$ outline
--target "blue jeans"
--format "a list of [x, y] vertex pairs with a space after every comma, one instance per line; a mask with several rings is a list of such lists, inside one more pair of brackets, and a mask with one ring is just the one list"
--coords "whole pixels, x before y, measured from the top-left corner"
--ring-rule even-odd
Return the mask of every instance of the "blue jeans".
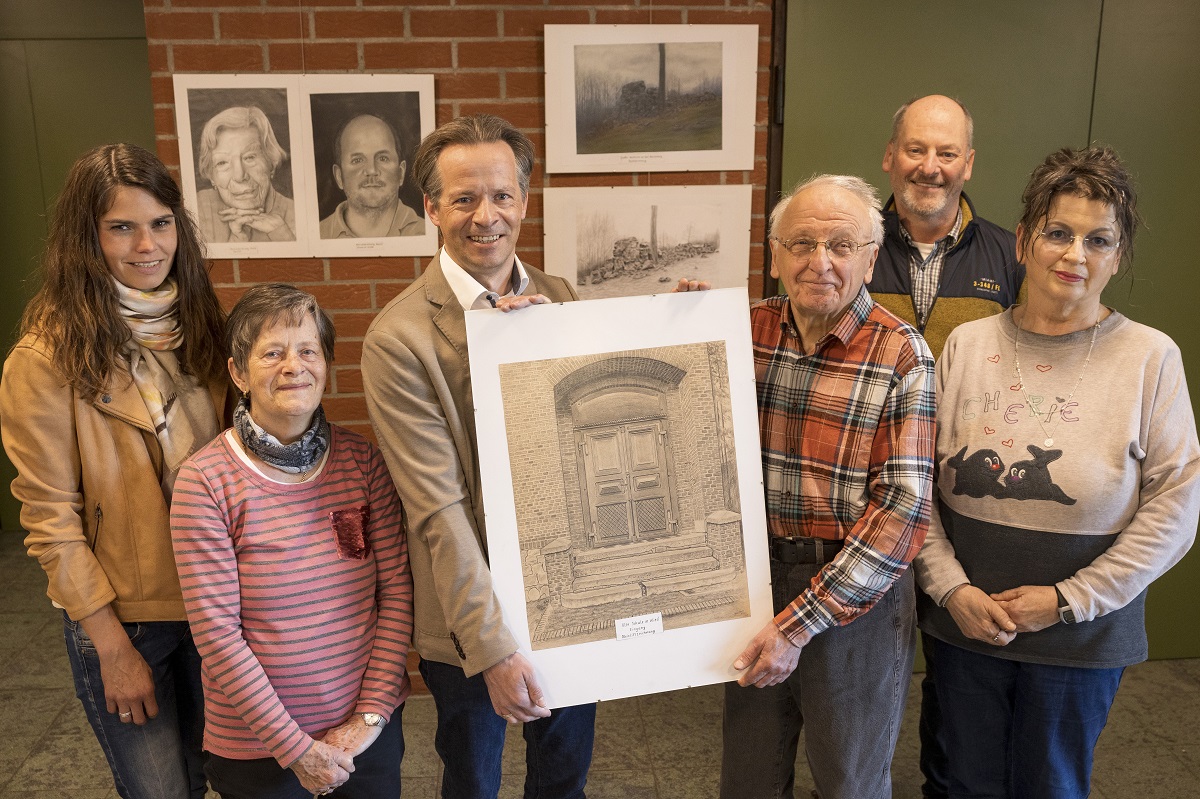
[[[828, 629], [815, 636], [801, 651], [797, 667], [783, 683], [765, 688], [741, 687], [735, 682], [726, 683], [723, 723], [723, 749], [720, 788], [721, 799], [791, 799], [794, 795], [795, 762], [801, 728], [807, 729], [805, 750], [813, 780], [822, 799], [891, 799], [890, 767], [899, 733], [915, 652], [915, 592], [911, 568], [865, 613], [847, 625]], [[802, 564], [791, 566], [772, 561], [772, 579], [776, 613], [804, 590], [820, 567]]]
[[159, 714], [142, 725], [121, 722], [116, 713], [108, 713], [99, 660], [94, 644], [80, 626], [64, 615], [64, 635], [77, 693], [112, 771], [118, 795], [127, 799], [203, 799], [206, 792], [202, 750], [203, 706], [199, 657], [186, 622], [147, 622], [122, 624], [132, 643], [153, 670]]
[[[419, 669], [434, 699], [438, 718], [435, 747], [444, 765], [442, 784], [442, 799], [495, 799], [501, 786], [501, 762], [507, 723], [494, 712], [483, 676], [478, 674], [468, 678], [460, 667], [421, 658]], [[524, 792], [525, 799], [582, 799], [593, 750], [595, 704], [553, 709], [552, 716], [523, 724], [527, 769]]]
[[[312, 793], [303, 788], [293, 770], [283, 767], [272, 757], [238, 761], [210, 753], [206, 769], [213, 788], [224, 799], [311, 799]], [[347, 782], [329, 794], [330, 799], [398, 799], [401, 795], [401, 766], [404, 750], [402, 726], [402, 704], [370, 747], [354, 758], [354, 771]]]
[[1027, 663], [975, 653], [935, 639], [938, 696], [950, 770], [950, 796], [956, 799], [995, 797], [999, 799], [1086, 799], [1089, 793], [1094, 751], [1121, 679], [1124, 668], [1095, 669]]

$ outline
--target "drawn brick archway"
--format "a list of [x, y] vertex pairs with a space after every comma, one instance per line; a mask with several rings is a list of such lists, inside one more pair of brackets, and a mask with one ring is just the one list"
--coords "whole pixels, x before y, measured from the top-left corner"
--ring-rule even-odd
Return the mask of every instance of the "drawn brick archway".
[[676, 390], [687, 372], [660, 360], [634, 356], [616, 356], [583, 366], [556, 384], [556, 403], [572, 426], [575, 440], [575, 468], [579, 477], [581, 509], [587, 537], [578, 543], [588, 548], [650, 540], [676, 534], [679, 530], [679, 515], [667, 404], [667, 394]]

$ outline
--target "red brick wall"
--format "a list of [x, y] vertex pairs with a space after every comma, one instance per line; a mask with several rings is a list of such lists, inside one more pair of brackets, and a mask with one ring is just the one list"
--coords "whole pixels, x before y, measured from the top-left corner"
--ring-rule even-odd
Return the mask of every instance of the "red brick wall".
[[[524, 222], [517, 252], [526, 263], [542, 266], [542, 187], [713, 183], [754, 185], [749, 284], [751, 297], [761, 297], [766, 174], [766, 123], [772, 13], [771, 0], [642, 0], [629, 4], [607, 4], [600, 0], [550, 0], [522, 3], [421, 0], [406, 4], [383, 0], [322, 0], [312, 5], [295, 0], [144, 0], [154, 104], [158, 154], [175, 169], [180, 161], [174, 116], [172, 75], [177, 72], [322, 73], [385, 72], [435, 74], [436, 123], [481, 110], [503, 116], [522, 129], [536, 145], [540, 162], [533, 176], [528, 218]], [[542, 25], [547, 24], [759, 24], [755, 170], [748, 172], [545, 175], [541, 169], [544, 152], [544, 86]], [[312, 292], [335, 319], [339, 339], [335, 368], [325, 406], [330, 419], [370, 435], [358, 366], [363, 333], [378, 311], [418, 275], [428, 258], [221, 260], [213, 262], [212, 275], [224, 304], [229, 308], [251, 283], [279, 280], [297, 284]]]

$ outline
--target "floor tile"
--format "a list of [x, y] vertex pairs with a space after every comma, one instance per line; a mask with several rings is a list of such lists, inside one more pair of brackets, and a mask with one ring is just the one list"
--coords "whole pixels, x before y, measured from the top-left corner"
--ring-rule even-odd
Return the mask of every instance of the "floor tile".
[[614, 716], [600, 715], [595, 726], [595, 741], [593, 749], [592, 767], [593, 771], [637, 771], [650, 769], [650, 759], [648, 755], [648, 738], [641, 718], [637, 716]]
[[434, 745], [436, 725], [429, 723], [409, 723], [407, 710], [403, 722], [404, 726], [405, 752], [402, 764], [402, 776], [404, 780], [411, 778], [437, 779], [441, 774], [442, 766]]
[[52, 729], [40, 738], [39, 745], [18, 769], [7, 789], [19, 786], [26, 791], [59, 790], [61, 796], [76, 796], [88, 791], [110, 791], [113, 785], [112, 776], [99, 746], [81, 708], [77, 711], [75, 706], [69, 706], [57, 716]]
[[656, 769], [658, 794], [659, 799], [710, 799], [717, 796], [719, 787], [720, 767], [719, 762], [705, 765], [699, 764], [695, 768], [677, 767], [667, 767]]
[[16, 656], [8, 658], [5, 663], [1, 688], [22, 690], [57, 689], [74, 686], [64, 642], [62, 624], [55, 611], [51, 610], [46, 623], [36, 629], [28, 640], [28, 644], [20, 650]]
[[1148, 748], [1131, 750], [1098, 759], [1093, 768], [1093, 782], [1106, 796], [1142, 799], [1178, 799], [1197, 796], [1200, 792], [1195, 773], [1171, 752], [1158, 751]]
[[721, 729], [718, 717], [691, 715], [681, 715], [677, 717], [665, 716], [659, 717], [647, 731], [646, 740], [651, 765], [656, 768], [666, 768], [677, 767], [681, 764], [719, 763], [721, 755]]
[[643, 717], [666, 715], [709, 713], [721, 716], [724, 691], [724, 684], [715, 684], [639, 697], [638, 701]]
[[403, 799], [439, 799], [439, 783], [437, 778], [421, 777], [410, 778], [406, 772], [402, 777], [402, 793]]
[[597, 718], [623, 718], [640, 716], [641, 710], [638, 697], [606, 701], [597, 703]]
[[60, 715], [70, 705], [79, 703], [71, 689], [29, 691], [7, 690], [0, 691], [0, 729], [12, 731], [19, 730], [21, 734], [0, 735], [0, 789], [4, 786], [11, 777], [40, 745], [42, 738], [52, 729]]
[[0, 791], [0, 799], [64, 799], [68, 797], [75, 799], [117, 799], [116, 793], [109, 791], [82, 791], [75, 789], [69, 794], [62, 793], [59, 788], [52, 791], [20, 791], [16, 788], [16, 791]]
[[[0, 612], [0, 728], [22, 732], [0, 739], [0, 799], [116, 799], [109, 771], [74, 694], [61, 633], [61, 616], [45, 600], [45, 579], [37, 563], [26, 557], [19, 535], [0, 534], [0, 584], [5, 585], [5, 607]], [[712, 799], [719, 781], [722, 685], [712, 685], [602, 703], [597, 710], [596, 743], [587, 794], [594, 799]], [[1128, 669], [1096, 753], [1093, 799], [1152, 799], [1200, 796], [1200, 659], [1145, 663]], [[437, 715], [431, 697], [410, 697], [403, 716], [406, 744], [403, 791], [404, 799], [437, 799], [442, 768], [433, 746]], [[920, 675], [915, 675], [909, 689], [907, 707], [893, 765], [893, 799], [920, 799], [917, 732]], [[519, 725], [507, 729], [500, 799], [520, 799], [523, 793], [525, 748]], [[797, 756], [796, 797], [809, 799], [812, 784], [802, 747]]]
[[589, 775], [586, 792], [589, 799], [657, 799], [655, 776], [652, 771], [645, 769], [636, 769], [632, 770], [618, 770], [596, 771]]

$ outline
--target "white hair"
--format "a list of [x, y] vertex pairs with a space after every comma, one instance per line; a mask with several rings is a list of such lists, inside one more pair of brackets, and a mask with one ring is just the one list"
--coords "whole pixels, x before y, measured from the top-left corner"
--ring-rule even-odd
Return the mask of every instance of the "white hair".
[[884, 235], [881, 201], [875, 187], [858, 176], [826, 174], [813, 176], [797, 185], [788, 193], [781, 198], [770, 214], [769, 222], [770, 230], [775, 230], [792, 199], [801, 192], [814, 187], [832, 186], [850, 192], [868, 207], [871, 226], [871, 241], [882, 246]]

